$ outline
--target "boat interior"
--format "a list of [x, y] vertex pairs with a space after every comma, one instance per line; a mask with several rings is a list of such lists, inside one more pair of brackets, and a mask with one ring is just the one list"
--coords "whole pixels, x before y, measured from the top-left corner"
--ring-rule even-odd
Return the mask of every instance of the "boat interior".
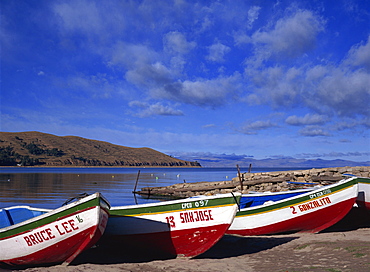
[[29, 207], [23, 206], [15, 206], [17, 207], [13, 207], [2, 209], [0, 209], [0, 229], [3, 228], [16, 224], [20, 223], [27, 220], [45, 213], [44, 211], [34, 210]]

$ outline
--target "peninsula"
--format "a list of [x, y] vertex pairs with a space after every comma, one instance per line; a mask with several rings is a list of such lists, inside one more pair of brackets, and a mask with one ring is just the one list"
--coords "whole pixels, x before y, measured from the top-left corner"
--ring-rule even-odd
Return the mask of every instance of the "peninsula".
[[140, 148], [134, 148], [116, 145], [107, 142], [92, 140], [74, 136], [59, 136], [38, 132], [0, 132], [0, 166], [62, 166], [67, 167], [80, 166], [97, 166], [138, 167], [200, 167], [201, 165], [197, 162], [192, 162], [174, 158], [168, 155], [146, 147]]

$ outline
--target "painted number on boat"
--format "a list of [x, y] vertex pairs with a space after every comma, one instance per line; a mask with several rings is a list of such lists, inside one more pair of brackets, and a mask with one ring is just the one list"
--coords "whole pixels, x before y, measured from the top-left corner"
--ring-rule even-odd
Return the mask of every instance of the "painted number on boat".
[[[203, 221], [207, 221], [214, 220], [213, 216], [212, 215], [212, 210], [194, 210], [196, 211], [181, 212], [180, 215], [180, 223], [189, 223]], [[176, 227], [175, 218], [174, 216], [169, 216], [165, 218], [169, 227], [174, 228]]]
[[[70, 233], [79, 229], [79, 228], [73, 218], [59, 223], [52, 228], [47, 228], [40, 230], [34, 232], [23, 237], [28, 246], [31, 246], [36, 245], [55, 238], [57, 237], [57, 235], [61, 236]], [[80, 222], [84, 221], [80, 218], [79, 222]]]
[[297, 214], [298, 211], [303, 212], [321, 207], [327, 205], [331, 203], [331, 201], [329, 197], [323, 197], [323, 198], [311, 201], [307, 203], [298, 205], [297, 206], [293, 206], [289, 207], [292, 209], [292, 214]]
[[310, 199], [311, 199], [323, 196], [323, 195], [330, 194], [331, 192], [331, 190], [329, 189], [328, 189], [315, 193], [309, 195]]
[[174, 216], [168, 216], [167, 218], [166, 216], [167, 223], [169, 226], [169, 227], [173, 228], [177, 227], [176, 226], [174, 219]]
[[208, 199], [204, 200], [201, 200], [193, 202], [183, 203], [182, 204], [182, 209], [189, 209], [193, 208], [204, 207], [208, 205]]
[[181, 223], [186, 223], [202, 221], [207, 221], [214, 220], [211, 213], [212, 210], [195, 210], [197, 211], [192, 211], [180, 213]]

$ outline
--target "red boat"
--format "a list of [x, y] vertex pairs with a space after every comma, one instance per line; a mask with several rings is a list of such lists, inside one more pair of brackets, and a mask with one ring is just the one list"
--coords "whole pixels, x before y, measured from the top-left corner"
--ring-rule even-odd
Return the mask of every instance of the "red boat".
[[275, 201], [268, 201], [261, 205], [244, 208], [237, 212], [236, 216], [232, 224], [227, 233], [247, 236], [252, 235], [262, 235], [293, 232], [309, 232], [314, 233], [326, 229], [341, 220], [352, 208], [356, 200], [358, 193], [357, 177], [350, 177], [352, 178], [342, 180], [337, 183], [319, 188], [299, 195]]

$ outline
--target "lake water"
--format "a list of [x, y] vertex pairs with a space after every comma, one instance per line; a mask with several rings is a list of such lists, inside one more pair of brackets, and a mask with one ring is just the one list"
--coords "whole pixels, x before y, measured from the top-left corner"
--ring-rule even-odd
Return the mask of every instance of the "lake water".
[[[137, 191], [144, 187], [165, 186], [183, 182], [216, 181], [230, 180], [238, 175], [237, 168], [54, 168], [0, 167], [0, 208], [16, 205], [29, 205], [34, 207], [47, 208], [56, 208], [62, 205], [68, 199], [81, 193], [85, 192], [89, 194], [96, 192], [101, 192], [106, 199], [110, 202], [112, 206], [123, 205], [140, 204], [160, 201], [156, 199], [148, 199], [132, 193], [134, 189], [138, 175], [138, 171], [140, 170], [137, 186]], [[285, 169], [253, 169], [253, 172], [276, 171]], [[248, 172], [248, 168], [240, 168], [241, 173]]]

